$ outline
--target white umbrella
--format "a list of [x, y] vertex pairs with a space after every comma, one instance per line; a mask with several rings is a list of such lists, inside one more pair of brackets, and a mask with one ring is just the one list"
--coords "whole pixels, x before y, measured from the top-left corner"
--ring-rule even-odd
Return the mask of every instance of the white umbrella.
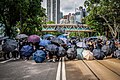
[[83, 57], [87, 60], [93, 60], [93, 53], [89, 50], [83, 50], [82, 55], [83, 53]]

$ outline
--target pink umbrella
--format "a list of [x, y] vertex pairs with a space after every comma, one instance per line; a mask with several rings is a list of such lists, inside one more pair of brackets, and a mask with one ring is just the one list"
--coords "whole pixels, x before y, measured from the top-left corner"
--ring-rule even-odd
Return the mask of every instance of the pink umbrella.
[[40, 37], [37, 35], [30, 35], [28, 38], [28, 42], [34, 42], [32, 43], [39, 42], [40, 41]]

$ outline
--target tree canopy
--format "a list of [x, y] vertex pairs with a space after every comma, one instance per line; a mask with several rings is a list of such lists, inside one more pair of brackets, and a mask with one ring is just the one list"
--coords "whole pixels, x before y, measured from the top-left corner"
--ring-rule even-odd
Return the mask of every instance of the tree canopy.
[[86, 0], [84, 4], [87, 9], [87, 10], [89, 13], [89, 14], [86, 18], [86, 23], [90, 25], [94, 28], [96, 29], [96, 31], [100, 32], [104, 32], [105, 29], [109, 29], [113, 38], [116, 38], [118, 34], [118, 33], [120, 30], [120, 0]]
[[21, 33], [31, 34], [35, 34], [37, 30], [41, 30], [41, 25], [43, 22], [43, 21], [45, 14], [45, 9], [41, 7], [41, 4], [42, 0], [1, 0], [0, 3], [0, 23], [4, 24], [5, 26], [5, 32], [7, 36], [12, 36], [14, 33], [16, 29], [16, 25], [18, 29], [19, 28]]

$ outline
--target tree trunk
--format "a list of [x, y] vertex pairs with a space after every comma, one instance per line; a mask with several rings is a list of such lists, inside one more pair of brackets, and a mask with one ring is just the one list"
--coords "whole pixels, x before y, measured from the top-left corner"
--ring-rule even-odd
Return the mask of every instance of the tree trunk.
[[105, 21], [107, 24], [109, 28], [111, 34], [114, 39], [118, 36], [117, 35], [118, 31], [117, 33], [118, 28], [115, 18], [113, 18], [114, 20], [113, 26], [114, 25], [113, 27], [109, 24], [107, 19], [103, 16], [101, 16]]

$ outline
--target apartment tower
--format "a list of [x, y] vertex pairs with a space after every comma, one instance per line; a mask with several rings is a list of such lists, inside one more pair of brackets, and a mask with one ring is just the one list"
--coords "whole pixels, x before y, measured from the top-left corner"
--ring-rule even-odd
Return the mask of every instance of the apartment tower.
[[47, 21], [54, 21], [57, 25], [60, 21], [60, 0], [47, 0], [47, 19], [48, 17]]

